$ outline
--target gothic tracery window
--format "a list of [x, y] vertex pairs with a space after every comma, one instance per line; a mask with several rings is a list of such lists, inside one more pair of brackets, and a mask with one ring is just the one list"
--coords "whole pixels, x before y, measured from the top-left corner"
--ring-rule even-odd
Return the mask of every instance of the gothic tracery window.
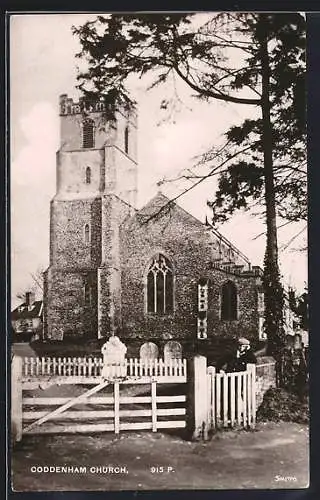
[[221, 320], [237, 320], [237, 291], [236, 287], [234, 283], [230, 281], [227, 282], [222, 285], [221, 302]]
[[173, 271], [172, 266], [168, 259], [159, 253], [158, 255], [154, 257], [148, 271], [146, 292], [147, 294], [147, 312], [160, 315], [169, 314], [173, 312]]
[[94, 121], [91, 119], [87, 119], [83, 121], [82, 128], [82, 144], [83, 148], [93, 148], [94, 146]]

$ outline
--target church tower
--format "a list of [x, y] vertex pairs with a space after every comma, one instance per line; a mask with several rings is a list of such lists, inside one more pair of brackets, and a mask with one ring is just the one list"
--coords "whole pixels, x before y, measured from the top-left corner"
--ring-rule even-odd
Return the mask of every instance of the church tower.
[[119, 226], [126, 216], [133, 213], [136, 204], [137, 188], [137, 117], [135, 112], [119, 108], [112, 116], [103, 101], [87, 104], [84, 99], [77, 102], [65, 95], [61, 95], [59, 100], [61, 142], [57, 155], [56, 178], [56, 194], [51, 202], [50, 213], [50, 264], [45, 276], [44, 304], [45, 338], [60, 340], [72, 335], [86, 339], [106, 336], [115, 331], [121, 324], [121, 304], [119, 246]]

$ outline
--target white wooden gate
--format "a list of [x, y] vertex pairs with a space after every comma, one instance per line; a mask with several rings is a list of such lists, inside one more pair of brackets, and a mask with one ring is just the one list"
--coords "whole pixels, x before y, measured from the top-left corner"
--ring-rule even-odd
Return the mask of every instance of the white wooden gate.
[[247, 370], [242, 372], [228, 373], [216, 373], [215, 367], [207, 367], [208, 408], [208, 417], [209, 429], [228, 427], [247, 427], [251, 428], [255, 426], [256, 416], [256, 368], [254, 364], [247, 365]]
[[[63, 362], [49, 358], [31, 362], [27, 359], [15, 358], [13, 366], [12, 389], [12, 416], [17, 442], [21, 439], [23, 434], [72, 433], [84, 432], [89, 433], [110, 431], [117, 433], [126, 430], [150, 430], [155, 432], [159, 429], [186, 427], [186, 395], [184, 385], [187, 379], [186, 372], [186, 360], [170, 360], [170, 364], [159, 360], [145, 362], [141, 360], [126, 360], [125, 373], [123, 363], [120, 372], [115, 365], [110, 367], [110, 376], [105, 380], [101, 375], [101, 363], [95, 362], [79, 363]], [[83, 392], [73, 397], [62, 396], [58, 397], [51, 397], [45, 391], [53, 385], [77, 387]], [[39, 397], [39, 389], [43, 389], [43, 394]], [[36, 397], [31, 393], [37, 389]], [[167, 389], [174, 386], [174, 391]]]

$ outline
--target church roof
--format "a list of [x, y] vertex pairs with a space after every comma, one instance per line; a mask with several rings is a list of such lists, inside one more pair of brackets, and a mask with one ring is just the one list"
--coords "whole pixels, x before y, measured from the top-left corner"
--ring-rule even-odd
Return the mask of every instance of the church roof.
[[153, 219], [159, 219], [163, 215], [174, 209], [178, 210], [181, 214], [185, 214], [188, 218], [194, 220], [192, 221], [200, 227], [205, 226], [200, 220], [188, 212], [173, 200], [164, 195], [162, 192], [158, 192], [155, 196], [148, 201], [141, 209], [137, 210], [135, 215], [142, 218], [146, 218], [146, 221]]
[[209, 223], [205, 223], [200, 220], [189, 212], [184, 209], [173, 200], [164, 195], [162, 192], [158, 192], [155, 196], [148, 201], [141, 209], [137, 210], [135, 214], [129, 218], [128, 223], [131, 220], [140, 216], [142, 221], [147, 222], [152, 219], [157, 220], [162, 214], [164, 215], [173, 209], [177, 209], [182, 214], [188, 217], [189, 220], [192, 220], [195, 225], [197, 225], [205, 231], [209, 231], [217, 238], [227, 246], [233, 250], [249, 264], [250, 262], [247, 256], [242, 253], [237, 247], [226, 238]]

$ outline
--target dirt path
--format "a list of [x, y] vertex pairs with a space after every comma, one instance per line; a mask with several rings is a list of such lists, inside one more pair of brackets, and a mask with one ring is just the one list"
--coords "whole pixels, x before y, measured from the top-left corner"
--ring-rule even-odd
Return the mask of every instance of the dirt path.
[[[13, 452], [13, 490], [20, 491], [134, 490], [191, 489], [287, 488], [305, 488], [308, 484], [308, 428], [304, 425], [290, 423], [268, 424], [259, 424], [255, 432], [235, 431], [216, 434], [211, 441], [204, 443], [187, 442], [177, 436], [160, 433], [124, 433], [117, 437], [110, 433], [99, 436], [77, 435], [26, 437]], [[39, 467], [53, 467], [53, 472], [32, 472]], [[69, 466], [69, 472], [63, 472], [56, 467]], [[82, 471], [75, 468], [82, 467]]]

